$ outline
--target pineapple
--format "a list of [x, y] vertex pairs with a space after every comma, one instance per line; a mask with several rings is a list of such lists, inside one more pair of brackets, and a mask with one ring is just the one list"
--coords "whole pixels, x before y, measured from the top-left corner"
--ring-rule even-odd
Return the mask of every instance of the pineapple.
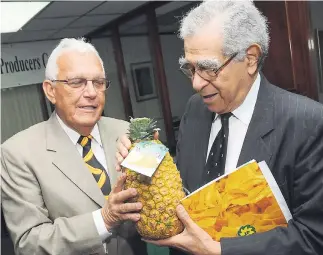
[[[173, 236], [182, 232], [184, 227], [176, 215], [176, 208], [180, 201], [186, 195], [183, 191], [182, 182], [179, 172], [176, 167], [168, 151], [159, 166], [151, 178], [144, 176], [129, 169], [125, 168], [125, 170], [127, 177], [125, 185], [125, 188], [136, 188], [138, 195], [133, 201], [138, 201], [142, 203], [143, 207], [140, 213], [142, 218], [136, 223], [136, 228], [140, 235], [145, 238], [154, 240], [163, 239]], [[131, 120], [129, 131], [129, 137], [132, 143], [132, 148], [137, 144], [135, 143], [146, 140], [161, 144], [160, 140], [154, 140], [153, 137], [155, 131], [159, 129], [156, 128], [156, 121], [148, 118], [137, 118]]]

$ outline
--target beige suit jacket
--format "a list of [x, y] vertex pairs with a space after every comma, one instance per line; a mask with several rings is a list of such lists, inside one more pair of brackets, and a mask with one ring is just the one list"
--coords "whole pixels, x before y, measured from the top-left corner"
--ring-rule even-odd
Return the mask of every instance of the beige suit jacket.
[[[85, 165], [80, 155], [68, 136], [61, 127], [53, 113], [49, 120], [33, 126], [19, 133], [4, 143], [1, 148], [2, 206], [5, 220], [13, 242], [16, 254], [31, 255], [55, 254], [59, 255], [86, 254], [105, 254], [104, 248], [93, 219], [92, 212], [101, 208], [104, 204], [105, 200], [92, 175]], [[126, 133], [128, 126], [127, 122], [110, 118], [102, 117], [98, 124], [106, 158], [112, 188], [116, 181], [119, 174], [115, 170], [115, 161], [116, 141], [119, 136]], [[146, 254], [146, 248], [129, 222], [119, 227], [117, 236], [109, 239], [107, 243], [107, 253], [113, 255], [119, 255]]]

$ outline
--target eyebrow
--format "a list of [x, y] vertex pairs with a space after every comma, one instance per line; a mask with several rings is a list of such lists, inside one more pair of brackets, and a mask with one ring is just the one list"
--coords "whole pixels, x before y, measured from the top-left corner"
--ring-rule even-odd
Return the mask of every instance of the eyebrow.
[[[70, 79], [81, 78], [88, 79], [88, 78], [87, 76], [83, 74], [73, 75], [68, 74], [66, 77], [66, 79]], [[94, 76], [90, 79], [101, 79], [106, 77], [98, 74]]]
[[196, 62], [196, 66], [199, 68], [204, 69], [215, 69], [219, 67], [220, 65], [221, 67], [221, 62], [219, 60], [215, 59], [206, 59], [204, 60], [199, 60]]
[[[219, 60], [215, 59], [207, 59], [203, 60], [199, 60], [196, 62], [196, 66], [201, 69], [215, 69], [221, 66], [221, 62]], [[183, 57], [180, 57], [179, 59], [179, 63], [180, 65], [191, 64], [188, 60]]]

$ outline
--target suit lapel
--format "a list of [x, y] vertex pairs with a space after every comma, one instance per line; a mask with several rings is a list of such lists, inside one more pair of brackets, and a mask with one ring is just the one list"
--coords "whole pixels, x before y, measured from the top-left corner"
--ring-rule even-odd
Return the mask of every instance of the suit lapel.
[[98, 124], [100, 135], [104, 150], [107, 163], [108, 170], [110, 181], [111, 189], [115, 184], [119, 175], [120, 174], [116, 172], [115, 167], [115, 160], [114, 156], [116, 151], [116, 141], [115, 134], [118, 132], [113, 132], [113, 127], [107, 127], [101, 119], [98, 123]]
[[194, 125], [194, 130], [192, 130], [192, 134], [196, 135], [198, 137], [195, 139], [191, 139], [195, 142], [192, 147], [192, 157], [194, 157], [193, 164], [191, 167], [192, 171], [187, 171], [186, 174], [187, 185], [189, 190], [192, 191], [196, 190], [199, 187], [203, 172], [196, 170], [199, 169], [204, 169], [206, 161], [207, 152], [210, 132], [212, 124], [212, 119], [213, 113], [209, 111], [205, 104], [201, 102], [202, 104], [199, 111], [196, 116], [198, 117], [193, 120], [195, 121]]
[[95, 180], [89, 170], [84, 163], [80, 155], [71, 141], [68, 136], [61, 127], [56, 117], [54, 112], [50, 118], [47, 122], [46, 133], [47, 146], [47, 150], [55, 152], [53, 159], [53, 164], [72, 182], [83, 192], [99, 205], [103, 206], [105, 201], [104, 197]]
[[274, 128], [274, 117], [273, 92], [270, 90], [268, 82], [264, 76], [261, 76], [261, 82], [256, 103], [253, 115], [247, 131], [246, 135], [240, 155], [238, 162], [238, 166], [239, 166], [253, 159], [260, 161], [265, 160], [269, 166], [272, 154], [269, 148], [265, 142], [265, 138]]

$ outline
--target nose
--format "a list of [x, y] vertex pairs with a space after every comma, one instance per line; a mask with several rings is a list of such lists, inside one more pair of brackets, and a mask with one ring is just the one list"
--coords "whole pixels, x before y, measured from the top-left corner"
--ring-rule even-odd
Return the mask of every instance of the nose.
[[84, 96], [87, 97], [93, 98], [96, 97], [97, 93], [97, 92], [92, 82], [93, 81], [88, 81], [86, 86], [84, 90]]
[[192, 78], [192, 81], [193, 89], [198, 92], [199, 91], [200, 91], [206, 86], [209, 84], [209, 81], [208, 81], [204, 79], [196, 72]]

